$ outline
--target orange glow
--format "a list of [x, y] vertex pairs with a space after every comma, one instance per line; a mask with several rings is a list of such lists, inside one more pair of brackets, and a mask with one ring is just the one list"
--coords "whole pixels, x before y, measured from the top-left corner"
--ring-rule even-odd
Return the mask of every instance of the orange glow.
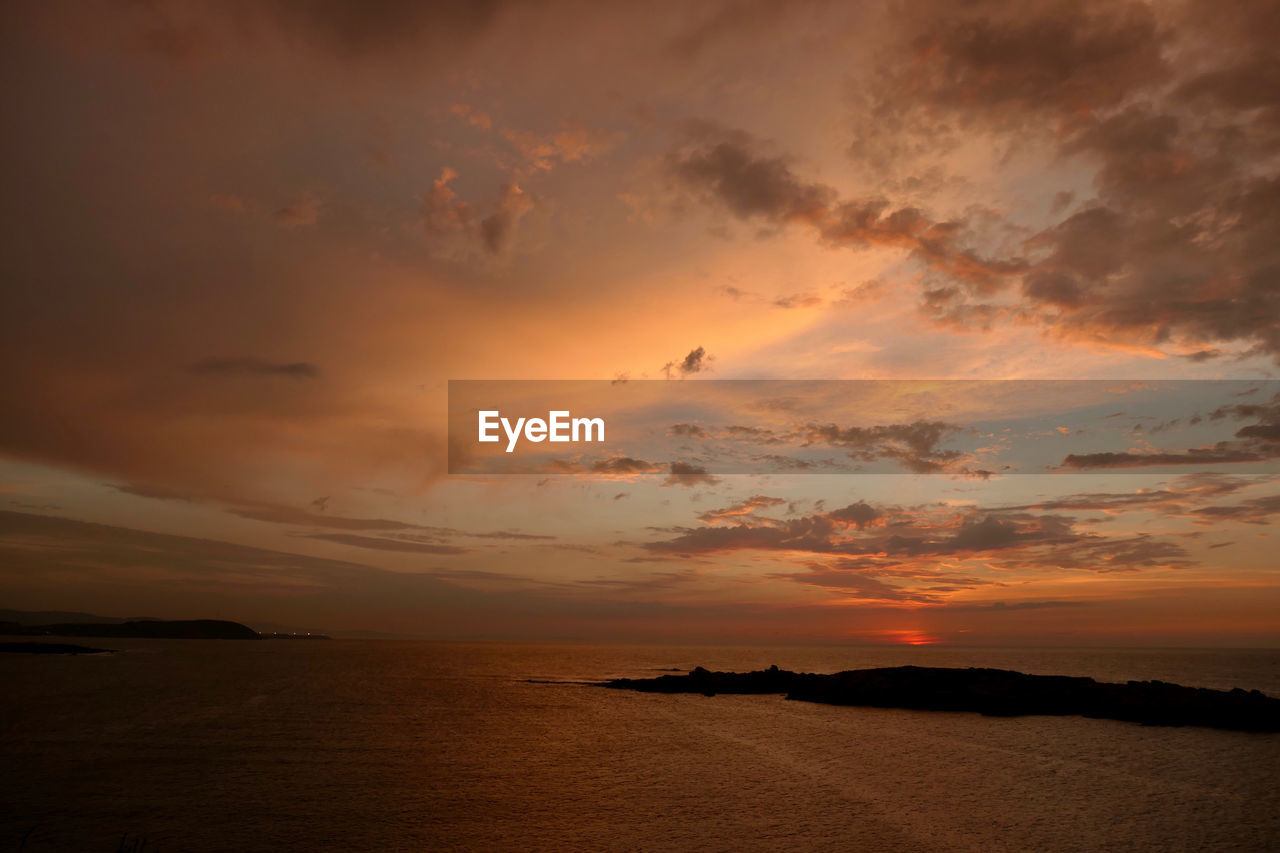
[[917, 630], [907, 629], [879, 631], [883, 641], [894, 644], [915, 646], [930, 645], [940, 642], [940, 638]]

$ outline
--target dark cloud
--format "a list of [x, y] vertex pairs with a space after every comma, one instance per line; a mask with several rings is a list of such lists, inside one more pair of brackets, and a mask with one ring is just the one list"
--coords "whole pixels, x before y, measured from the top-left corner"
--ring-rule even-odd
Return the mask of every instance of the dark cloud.
[[772, 304], [777, 307], [787, 309], [810, 307], [815, 307], [822, 304], [822, 299], [815, 294], [809, 293], [798, 293], [775, 299]]
[[699, 485], [713, 485], [719, 482], [717, 478], [709, 474], [705, 468], [680, 461], [673, 461], [668, 468], [668, 474], [661, 486], [676, 486], [691, 487]]
[[960, 244], [966, 226], [961, 222], [935, 222], [914, 206], [895, 207], [886, 199], [841, 200], [833, 187], [799, 180], [784, 159], [756, 153], [758, 144], [740, 132], [718, 131], [728, 139], [707, 141], [716, 131], [701, 128], [692, 147], [681, 148], [668, 156], [668, 167], [677, 181], [742, 220], [761, 220], [773, 226], [799, 224], [813, 228], [821, 241], [833, 247], [861, 248], [878, 247], [898, 248], [910, 251], [930, 269], [971, 283], [981, 293], [993, 292], [1003, 279], [1026, 269], [1021, 259], [987, 259]]
[[659, 464], [646, 462], [642, 460], [624, 456], [619, 456], [607, 459], [599, 460], [591, 464], [589, 470], [594, 473], [620, 475], [633, 475], [659, 473], [665, 469]]
[[1080, 454], [1070, 454], [1063, 459], [1060, 468], [1077, 470], [1168, 466], [1185, 465], [1208, 465], [1259, 462], [1280, 456], [1280, 450], [1266, 453], [1256, 450], [1222, 443], [1215, 447], [1177, 452], [1158, 452], [1138, 453], [1125, 451], [1121, 452], [1104, 452]]
[[963, 431], [963, 427], [938, 421], [919, 421], [909, 424], [880, 425], [869, 427], [840, 427], [834, 424], [807, 424], [802, 431], [808, 443], [820, 443], [846, 449], [852, 459], [869, 462], [884, 458], [897, 460], [909, 470], [919, 473], [929, 473], [943, 470], [962, 456], [959, 452], [942, 450], [939, 446], [943, 439]]
[[122, 493], [150, 499], [163, 500], [177, 500], [187, 502], [193, 501], [194, 497], [172, 489], [141, 484], [131, 484], [106, 484], [111, 488]]
[[1133, 571], [1145, 568], [1164, 567], [1186, 567], [1192, 565], [1185, 548], [1176, 543], [1145, 534], [1131, 537], [1107, 537], [1085, 538], [1035, 553], [1035, 562], [1027, 561], [1024, 568], [1036, 565], [1047, 568], [1083, 570], [1105, 573], [1119, 571]]
[[[1275, 169], [1260, 166], [1280, 142], [1276, 91], [1253, 76], [1275, 66], [1276, 16], [1253, 4], [1227, 14], [1235, 23], [1224, 26], [1204, 2], [1156, 8], [1142, 3], [1061, 2], [1014, 7], [976, 2], [955, 14], [902, 18], [904, 35], [917, 49], [910, 62], [892, 64], [872, 107], [886, 114], [887, 127], [922, 135], [942, 127], [1044, 138], [1068, 156], [1095, 166], [1098, 200], [1032, 239], [1028, 247], [1038, 256], [1021, 280], [1030, 312], [1019, 315], [1069, 337], [1191, 346], [1202, 359], [1218, 349], [1207, 344], [1238, 344], [1279, 358], [1280, 252], [1272, 236], [1280, 229], [1280, 190]], [[927, 308], [943, 322], [996, 309], [973, 299], [973, 290], [960, 288]], [[1171, 65], [1173, 54], [1194, 55], [1197, 61]], [[854, 152], [863, 155], [875, 149], [872, 138]]]
[[751, 462], [774, 467], [773, 468], [778, 470], [791, 471], [812, 470], [816, 465], [811, 461], [778, 454], [762, 454], [751, 457]]
[[455, 546], [438, 544], [433, 542], [424, 542], [406, 538], [394, 538], [376, 537], [342, 533], [316, 533], [307, 535], [307, 538], [322, 540], [350, 546], [374, 550], [440, 555], [457, 555], [467, 553], [467, 549]]
[[[1013, 5], [981, 0], [969, 4], [915, 3], [892, 7], [875, 66], [853, 91], [855, 136], [849, 152], [882, 194], [874, 199], [843, 199], [832, 187], [799, 177], [788, 160], [740, 133], [699, 124], [667, 162], [680, 184], [739, 219], [808, 227], [829, 247], [899, 247], [926, 267], [919, 288], [921, 311], [941, 325], [976, 330], [1007, 324], [1033, 325], [1064, 339], [1129, 346], [1166, 347], [1199, 360], [1227, 355], [1280, 357], [1280, 179], [1273, 154], [1280, 149], [1280, 89], [1268, 84], [1279, 67], [1274, 48], [1280, 25], [1267, 4], [1240, 4], [1226, 13], [1204, 2], [1161, 5], [1080, 0]], [[1047, 147], [1062, 161], [1093, 172], [1096, 196], [1075, 205], [1068, 189], [1053, 194], [1050, 214], [1065, 217], [1014, 245], [1003, 236], [1026, 225], [996, 217], [985, 226], [980, 217], [942, 220], [916, 203], [894, 202], [917, 170], [974, 138], [1003, 153]]]
[[1215, 505], [1199, 508], [1191, 511], [1196, 515], [1208, 520], [1224, 520], [1258, 524], [1272, 524], [1277, 516], [1280, 516], [1280, 495], [1272, 495], [1246, 500], [1236, 505]]
[[451, 184], [457, 177], [457, 172], [446, 166], [422, 200], [422, 221], [427, 237], [444, 242], [438, 247], [444, 255], [458, 251], [447, 242], [461, 240], [463, 245], [474, 245], [475, 241], [489, 254], [498, 254], [512, 242], [519, 221], [539, 204], [539, 197], [525, 190], [514, 180], [503, 184], [496, 199], [481, 204], [479, 209], [458, 197]]
[[731, 425], [724, 429], [729, 438], [749, 441], [753, 443], [776, 443], [784, 440], [771, 429], [744, 425]]
[[748, 139], [739, 133], [732, 140], [712, 141], [688, 150], [673, 152], [668, 156], [668, 166], [673, 175], [690, 187], [704, 193], [708, 199], [722, 205], [740, 219], [760, 218], [776, 224], [800, 222], [812, 225], [823, 222], [836, 198], [836, 192], [828, 186], [800, 181], [783, 158], [760, 156], [749, 149]]
[[1280, 423], [1272, 423], [1268, 424], [1260, 424], [1243, 427], [1236, 432], [1237, 437], [1249, 439], [1257, 439], [1270, 442], [1280, 442]]
[[28, 571], [39, 568], [55, 586], [58, 575], [91, 567], [94, 572], [113, 575], [117, 582], [128, 586], [140, 579], [153, 582], [160, 576], [168, 580], [187, 580], [198, 593], [203, 581], [218, 580], [232, 587], [249, 577], [254, 595], [266, 595], [279, 590], [281, 584], [297, 592], [327, 587], [340, 578], [349, 578], [369, 567], [343, 561], [287, 553], [211, 540], [146, 532], [55, 517], [0, 511], [0, 547], [7, 551], [6, 564], [19, 565], [19, 558]]
[[[173, 618], [230, 618], [248, 623], [277, 622], [398, 632], [417, 635], [515, 638], [519, 636], [563, 637], [567, 625], [587, 628], [615, 623], [638, 607], [579, 595], [569, 601], [546, 594], [558, 584], [507, 572], [432, 567], [422, 572], [388, 571], [357, 562], [244, 546], [218, 540], [163, 534], [47, 516], [0, 511], [0, 558], [11, 569], [0, 576], [7, 598], [16, 595], [68, 602], [71, 607], [108, 614], [150, 612]], [[639, 607], [645, 614], [662, 615], [663, 606]], [[514, 619], [521, 630], [510, 630]]]
[[677, 372], [682, 376], [692, 375], [701, 372], [707, 368], [713, 358], [705, 352], [704, 347], [700, 346], [690, 351], [681, 361], [672, 361], [665, 364], [662, 369], [664, 373], [669, 379], [673, 372]]
[[314, 225], [319, 220], [323, 201], [314, 194], [306, 193], [275, 211], [273, 217], [277, 223], [287, 228], [293, 228]]
[[[838, 561], [815, 567], [823, 581], [831, 581], [831, 570], [946, 582], [954, 587], [969, 587], [984, 581], [941, 574], [946, 562], [981, 556], [990, 567], [1025, 570], [1049, 568], [1105, 572], [1190, 564], [1185, 549], [1175, 542], [1149, 535], [1105, 535], [1085, 529], [1073, 517], [1018, 509], [978, 508], [947, 510], [939, 506], [901, 507], [875, 506], [859, 501], [833, 511], [783, 519], [756, 516], [748, 501], [699, 515], [706, 527], [677, 528], [672, 537], [643, 545], [648, 551], [694, 556], [760, 551], [821, 555]], [[1270, 502], [1250, 505], [1240, 512], [1250, 518], [1271, 510]], [[1076, 507], [1099, 505], [1098, 496], [1065, 501]], [[1207, 480], [1198, 494], [1205, 498], [1215, 493]], [[1117, 500], [1101, 502], [1113, 509], [1123, 504]], [[1195, 484], [1185, 483], [1189, 495]]]
[[833, 520], [852, 524], [861, 529], [866, 527], [881, 517], [883, 512], [861, 500], [827, 514]]
[[346, 530], [377, 531], [388, 531], [417, 529], [416, 525], [388, 519], [368, 518], [355, 518], [310, 512], [306, 510], [291, 507], [268, 505], [237, 507], [226, 510], [231, 514], [248, 519], [286, 525], [323, 527]]
[[1234, 433], [1237, 438], [1248, 440], [1252, 439], [1262, 442], [1280, 442], [1280, 395], [1276, 395], [1268, 403], [1252, 404], [1236, 404], [1218, 408], [1209, 414], [1210, 420], [1218, 420], [1229, 417], [1239, 420], [1251, 418], [1256, 419], [1256, 423], [1242, 427]]
[[683, 360], [679, 363], [678, 368], [682, 374], [686, 374], [697, 373], [704, 369], [709, 359], [704, 348], [700, 346], [689, 352]]
[[1168, 70], [1161, 52], [1163, 40], [1154, 13], [1145, 3], [1132, 2], [1098, 3], [1070, 0], [1015, 7], [981, 0], [960, 7], [944, 2], [916, 4], [899, 9], [898, 40], [885, 47], [903, 51], [902, 60], [884, 65], [869, 94], [885, 127], [867, 128], [853, 152], [864, 155], [866, 142], [877, 134], [931, 130], [946, 133], [943, 118], [958, 119], [971, 127], [978, 119], [1002, 127], [1021, 127], [1037, 121], [1118, 105], [1137, 87], [1162, 80]]
[[1249, 478], [1231, 477], [1216, 473], [1206, 473], [1179, 477], [1163, 488], [1114, 493], [1083, 493], [1021, 506], [1000, 507], [1001, 511], [1012, 512], [1032, 510], [1117, 512], [1128, 510], [1154, 509], [1167, 513], [1173, 513], [1201, 502], [1231, 495], [1253, 484], [1256, 480]]
[[211, 356], [191, 365], [190, 372], [201, 375], [254, 376], [278, 376], [296, 379], [313, 379], [319, 376], [318, 366], [308, 362], [277, 363], [250, 357], [215, 357]]
[[[541, 541], [556, 540], [556, 536], [510, 531], [469, 531], [452, 528], [414, 524], [390, 519], [350, 517], [329, 514], [322, 509], [317, 512], [285, 506], [263, 504], [233, 507], [226, 511], [241, 518], [298, 527], [326, 528], [347, 531], [378, 532], [392, 533], [394, 540], [402, 543], [427, 544], [440, 547], [446, 550], [424, 551], [424, 553], [461, 553], [460, 549], [447, 551], [447, 540], [459, 537], [478, 539], [522, 541]], [[368, 537], [335, 536], [328, 534], [317, 534], [310, 537], [386, 550], [423, 550], [418, 548], [399, 547], [363, 541]], [[312, 503], [313, 507], [328, 500], [323, 498]]]
[[1023, 601], [1007, 603], [1003, 601], [997, 601], [989, 603], [962, 603], [945, 605], [947, 610], [956, 611], [969, 611], [992, 612], [1034, 610], [1093, 606], [1095, 602], [1072, 600], [1048, 600], [1044, 601]]
[[705, 522], [713, 522], [752, 514], [758, 510], [780, 506], [786, 503], [782, 498], [774, 497], [761, 494], [757, 494], [724, 508], [712, 510], [699, 515], [699, 519]]
[[508, 243], [515, 224], [522, 215], [530, 209], [532, 202], [518, 186], [513, 183], [503, 187], [502, 199], [497, 210], [482, 219], [479, 223], [479, 233], [483, 245], [491, 253], [499, 253]]
[[[1280, 394], [1267, 402], [1233, 404], [1220, 407], [1207, 415], [1208, 421], [1256, 419], [1255, 423], [1240, 427], [1234, 432], [1235, 441], [1219, 441], [1215, 445], [1174, 452], [1163, 451], [1139, 452], [1125, 451], [1067, 455], [1061, 467], [1078, 469], [1143, 467], [1173, 465], [1222, 464], [1260, 462], [1280, 457]], [[1179, 423], [1178, 419], [1151, 426], [1146, 432], [1156, 433]], [[1187, 421], [1192, 424], [1202, 423], [1206, 417], [1197, 414]], [[1135, 425], [1134, 432], [1142, 432], [1141, 425]]]
[[1057, 517], [1038, 517], [1030, 525], [1014, 520], [990, 515], [978, 521], [966, 522], [950, 541], [950, 545], [959, 550], [987, 551], [1011, 547], [1030, 541], [1038, 541], [1068, 534], [1070, 526]]
[[677, 436], [686, 436], [692, 438], [705, 438], [707, 434], [705, 429], [699, 425], [686, 423], [678, 423], [671, 426], [668, 431], [670, 435]]

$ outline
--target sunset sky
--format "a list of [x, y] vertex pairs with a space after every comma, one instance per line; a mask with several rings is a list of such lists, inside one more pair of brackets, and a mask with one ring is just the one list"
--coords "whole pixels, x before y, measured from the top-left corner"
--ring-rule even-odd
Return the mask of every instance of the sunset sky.
[[[1094, 645], [1280, 646], [1280, 87], [1280, 7], [1269, 3], [1030, 2], [376, 3], [273, 0], [6, 3], [0, 13], [5, 104], [0, 373], [0, 608], [239, 620], [255, 626], [452, 638]], [[598, 380], [601, 388], [669, 382], [699, 407], [648, 409], [649, 441], [523, 476], [449, 473], [449, 380]], [[870, 467], [852, 473], [716, 468], [698, 456], [735, 426], [769, 429]], [[796, 411], [775, 395], [737, 398], [717, 390], [740, 380], [877, 380], [878, 397]], [[898, 380], [1101, 380], [1087, 406], [1049, 383], [1016, 398], [944, 381], [904, 400]], [[1035, 450], [1035, 471], [986, 466], [1002, 440]]]

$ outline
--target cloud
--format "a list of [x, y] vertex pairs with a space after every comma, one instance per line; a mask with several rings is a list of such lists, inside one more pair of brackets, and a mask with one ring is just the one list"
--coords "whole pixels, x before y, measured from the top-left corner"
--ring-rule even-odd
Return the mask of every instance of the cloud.
[[549, 171], [558, 163], [577, 163], [597, 157], [614, 147], [621, 140], [621, 134], [593, 129], [576, 120], [566, 119], [561, 122], [560, 130], [545, 136], [530, 131], [502, 130], [501, 134], [520, 154], [524, 161], [524, 171]]
[[310, 193], [304, 193], [296, 199], [275, 211], [273, 215], [276, 222], [285, 227], [291, 228], [314, 225], [319, 219], [323, 202], [317, 195]]
[[409, 538], [397, 538], [375, 537], [344, 533], [315, 533], [306, 535], [308, 538], [326, 541], [365, 549], [438, 555], [458, 555], [467, 553], [467, 549], [449, 545], [444, 545], [433, 542], [424, 542]]
[[[1207, 420], [1215, 421], [1231, 418], [1237, 420], [1256, 419], [1256, 423], [1244, 425], [1235, 431], [1235, 441], [1220, 441], [1213, 445], [1172, 452], [1155, 450], [1140, 452], [1129, 451], [1070, 454], [1063, 461], [1061, 467], [1075, 469], [1146, 467], [1172, 465], [1201, 465], [1258, 462], [1280, 457], [1280, 395], [1276, 395], [1269, 402], [1232, 404], [1220, 407], [1208, 414]], [[1156, 433], [1177, 425], [1179, 419], [1149, 427], [1147, 432]], [[1189, 419], [1189, 423], [1196, 424], [1206, 419], [1198, 414]]]
[[[743, 133], [698, 127], [693, 143], [668, 154], [668, 169], [681, 184], [700, 194], [706, 202], [722, 208], [741, 220], [761, 220], [776, 227], [795, 224], [812, 228], [820, 240], [827, 246], [860, 249], [879, 247], [906, 250], [932, 270], [969, 283], [981, 293], [996, 291], [1004, 279], [1025, 269], [1027, 264], [1020, 258], [987, 259], [958, 243], [964, 231], [963, 222], [933, 221], [920, 209], [910, 206], [895, 207], [886, 199], [841, 200], [833, 187], [798, 179], [784, 158], [756, 153], [759, 144]], [[716, 141], [714, 134], [727, 138]]]
[[[163, 534], [47, 516], [0, 511], [0, 552], [5, 566], [22, 568], [0, 573], [6, 597], [30, 595], [40, 600], [72, 601], [67, 594], [79, 596], [74, 606], [103, 613], [153, 612], [171, 618], [229, 618], [251, 623], [287, 621], [343, 628], [372, 628], [417, 634], [432, 633], [475, 635], [480, 625], [495, 627], [528, 617], [545, 625], [547, 637], [564, 628], [566, 618], [590, 618], [611, 605], [597, 601], [566, 603], [538, 593], [556, 585], [513, 574], [435, 567], [423, 572], [388, 571], [362, 563], [240, 545], [214, 539]], [[387, 550], [387, 542], [374, 537], [349, 537], [346, 543], [372, 551]], [[407, 553], [434, 554], [434, 548], [396, 548]], [[510, 589], [520, 589], [524, 598], [511, 598]], [[491, 587], [489, 593], [470, 588], [475, 585]]]
[[424, 225], [429, 233], [448, 233], [458, 231], [468, 231], [473, 228], [473, 217], [470, 204], [458, 199], [457, 192], [449, 185], [459, 176], [455, 169], [444, 167], [439, 176], [433, 182], [431, 188], [423, 198], [423, 213]]
[[686, 423], [679, 423], [671, 425], [667, 433], [674, 436], [684, 436], [692, 438], [705, 438], [707, 434], [706, 430], [699, 425]]
[[757, 494], [727, 507], [708, 511], [698, 516], [700, 520], [707, 522], [714, 522], [741, 516], [750, 515], [759, 510], [783, 505], [787, 502], [781, 498]]
[[1153, 10], [1142, 2], [1098, 3], [1062, 0], [1017, 7], [981, 0], [961, 7], [945, 2], [926, 2], [895, 10], [890, 31], [884, 34], [882, 60], [863, 95], [881, 123], [861, 128], [850, 149], [853, 154], [885, 166], [887, 158], [904, 155], [901, 138], [930, 134], [949, 141], [956, 133], [989, 127], [1013, 130], [1119, 105], [1137, 88], [1164, 80], [1169, 70], [1162, 52], [1164, 38]]
[[534, 540], [554, 540], [558, 537], [552, 535], [532, 534], [516, 531], [492, 531], [494, 532], [476, 533], [465, 534], [477, 538], [511, 540], [533, 541]]
[[1241, 439], [1252, 439], [1264, 442], [1280, 442], [1280, 393], [1266, 403], [1254, 404], [1238, 404], [1221, 407], [1208, 414], [1211, 420], [1217, 420], [1229, 417], [1239, 420], [1250, 418], [1257, 418], [1257, 423], [1241, 427], [1234, 435]]
[[451, 185], [459, 176], [453, 168], [445, 167], [422, 199], [422, 219], [424, 228], [429, 237], [478, 242], [483, 249], [491, 254], [498, 254], [511, 243], [517, 224], [539, 204], [536, 196], [526, 191], [514, 180], [508, 181], [501, 186], [498, 197], [478, 211], [473, 205], [460, 199]]
[[676, 486], [691, 487], [699, 485], [714, 485], [720, 481], [709, 473], [705, 468], [680, 461], [673, 461], [668, 467], [668, 476], [664, 479], [662, 486]]
[[[1005, 570], [1031, 571], [1059, 570], [1107, 572], [1190, 565], [1188, 554], [1179, 543], [1150, 534], [1106, 535], [1085, 529], [1074, 517], [1012, 509], [973, 507], [951, 509], [936, 505], [909, 507], [875, 506], [859, 500], [839, 509], [784, 520], [753, 516], [748, 507], [738, 505], [702, 513], [698, 518], [709, 526], [674, 529], [674, 536], [642, 545], [647, 551], [692, 557], [754, 552], [834, 558], [839, 562], [819, 564], [819, 579], [830, 582], [833, 568], [876, 575], [944, 581], [956, 588], [987, 582], [939, 571], [962, 560], [981, 559], [985, 565]], [[1270, 511], [1270, 504], [1247, 508], [1245, 514]]]
[[822, 304], [822, 299], [815, 294], [809, 293], [797, 293], [778, 298], [773, 301], [773, 305], [780, 308], [789, 309], [815, 307]]
[[687, 354], [682, 360], [667, 362], [661, 370], [669, 379], [673, 372], [677, 372], [682, 376], [696, 374], [706, 369], [714, 358], [707, 354], [704, 347], [698, 346]]
[[203, 375], [248, 376], [280, 376], [295, 379], [313, 379], [319, 377], [319, 369], [315, 364], [308, 362], [295, 362], [285, 363], [273, 362], [251, 357], [219, 357], [211, 356], [192, 365], [190, 369], [192, 373]]
[[778, 157], [758, 156], [748, 148], [749, 143], [743, 135], [737, 134], [735, 139], [710, 143], [687, 150], [672, 152], [668, 157], [668, 166], [673, 175], [690, 187], [703, 192], [708, 200], [722, 205], [740, 219], [758, 217], [779, 225], [794, 221], [815, 225], [825, 220], [836, 197], [835, 190], [822, 184], [803, 182], [795, 176], [785, 159]]
[[1103, 452], [1080, 454], [1070, 454], [1063, 459], [1061, 468], [1078, 470], [1147, 467], [1182, 465], [1208, 465], [1242, 463], [1262, 461], [1280, 456], [1280, 450], [1269, 454], [1223, 443], [1214, 447], [1175, 452]]
[[150, 499], [163, 500], [174, 500], [186, 502], [194, 501], [194, 497], [173, 489], [142, 484], [114, 484], [108, 483], [107, 486], [122, 493]]
[[[877, 143], [898, 132], [923, 142], [942, 128], [1040, 141], [1058, 147], [1060, 155], [1094, 167], [1098, 199], [1032, 238], [1027, 247], [1039, 256], [1021, 278], [1027, 310], [1007, 315], [1018, 322], [1030, 321], [1066, 338], [1177, 346], [1197, 352], [1213, 351], [1213, 344], [1242, 344], [1254, 351], [1280, 358], [1280, 332], [1271, 320], [1280, 312], [1280, 293], [1274, 285], [1280, 254], [1268, 236], [1280, 228], [1280, 182], [1274, 169], [1258, 166], [1280, 140], [1275, 91], [1261, 91], [1252, 75], [1271, 63], [1276, 24], [1257, 7], [1235, 10], [1216, 21], [1205, 3], [1155, 7], [1140, 3], [1061, 2], [1012, 7], [981, 3], [945, 15], [901, 17], [901, 37], [915, 48], [909, 60], [889, 64], [868, 106], [886, 120], [872, 124], [851, 150], [876, 162]], [[934, 303], [929, 310], [941, 321], [999, 310], [961, 289]], [[1177, 54], [1197, 56], [1195, 62], [1171, 63]]]
[[1255, 483], [1253, 478], [1231, 477], [1217, 473], [1198, 473], [1176, 478], [1163, 488], [1111, 493], [1103, 492], [1074, 494], [1026, 505], [1000, 507], [1001, 511], [1047, 510], [1064, 511], [1096, 511], [1111, 513], [1132, 510], [1153, 509], [1168, 514], [1176, 514], [1191, 506], [1237, 493]]
[[946, 609], [953, 611], [967, 611], [990, 612], [1036, 610], [1096, 606], [1096, 602], [1076, 600], [1046, 600], [1042, 601], [1019, 601], [1013, 602], [997, 601], [989, 603], [972, 603], [966, 602], [946, 605]]
[[490, 253], [497, 253], [507, 246], [510, 241], [512, 232], [518, 222], [535, 207], [536, 202], [534, 197], [527, 193], [513, 180], [503, 185], [499, 202], [495, 211], [480, 220], [479, 231], [483, 245]]
[[1280, 494], [1246, 500], [1236, 505], [1215, 505], [1198, 508], [1191, 512], [1207, 520], [1220, 521], [1235, 521], [1254, 524], [1271, 524], [1280, 513]]
[[271, 505], [256, 505], [250, 506], [234, 507], [227, 510], [230, 514], [247, 519], [286, 525], [323, 527], [346, 530], [371, 531], [389, 531], [421, 529], [416, 525], [390, 519], [370, 518], [353, 518], [314, 512], [292, 507]]
[[492, 121], [489, 115], [483, 112], [477, 110], [473, 111], [470, 105], [454, 103], [449, 106], [450, 113], [464, 119], [472, 126], [484, 130], [488, 130], [492, 128]]
[[861, 500], [829, 513], [827, 517], [833, 520], [852, 524], [861, 529], [866, 527], [878, 519], [882, 517], [882, 511]]
[[[800, 177], [790, 161], [743, 133], [699, 123], [668, 157], [668, 171], [683, 188], [740, 220], [807, 228], [831, 248], [896, 248], [907, 252], [926, 273], [915, 278], [920, 310], [937, 325], [960, 330], [1029, 325], [1063, 341], [1171, 352], [1193, 358], [1266, 356], [1280, 361], [1280, 244], [1280, 175], [1273, 156], [1280, 143], [1280, 94], [1262, 83], [1275, 68], [1276, 19], [1258, 3], [1220, 14], [1207, 4], [1096, 3], [1077, 0], [1013, 5], [980, 1], [959, 6], [945, 2], [893, 5], [877, 39], [881, 48], [851, 91], [853, 137], [848, 152], [865, 176], [868, 198], [845, 198], [835, 187]], [[942, 216], [930, 212], [916, 187], [940, 184], [949, 174], [924, 183], [921, 173], [975, 142], [1004, 157], [1048, 155], [1065, 169], [1093, 177], [1094, 197], [1073, 201], [1077, 187], [1044, 187], [1051, 225], [1007, 214]], [[970, 210], [1001, 201], [970, 198]]]
[[665, 470], [661, 464], [652, 463], [626, 456], [618, 456], [593, 462], [588, 469], [593, 473], [628, 476], [659, 473]]
[[943, 450], [938, 446], [944, 438], [962, 432], [963, 427], [939, 421], [918, 421], [908, 424], [879, 425], [870, 427], [840, 427], [834, 424], [807, 424], [802, 431], [807, 443], [814, 444], [819, 443], [847, 449], [852, 459], [869, 462], [882, 458], [896, 459], [912, 472], [927, 473], [945, 470], [963, 456], [960, 452]]
[[[346, 531], [379, 532], [391, 534], [389, 539], [358, 536], [337, 536], [330, 534], [308, 534], [313, 538], [384, 550], [403, 550], [442, 554], [463, 553], [464, 549], [450, 549], [449, 540], [461, 537], [480, 539], [527, 542], [556, 540], [556, 536], [506, 530], [477, 532], [453, 528], [415, 524], [392, 519], [352, 517], [329, 514], [322, 508], [317, 512], [286, 506], [261, 504], [228, 508], [227, 512], [241, 518], [296, 527], [326, 528]], [[436, 550], [408, 547], [406, 544], [440, 546]], [[328, 497], [312, 502], [313, 508], [328, 502]]]

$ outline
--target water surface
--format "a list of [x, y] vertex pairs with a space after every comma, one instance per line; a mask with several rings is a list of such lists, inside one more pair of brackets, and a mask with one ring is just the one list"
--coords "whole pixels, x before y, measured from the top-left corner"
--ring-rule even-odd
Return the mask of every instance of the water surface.
[[1003, 650], [877, 647], [784, 648], [463, 644], [380, 641], [267, 642], [124, 640], [107, 643], [122, 654], [90, 657], [6, 656], [0, 662], [0, 850], [14, 849], [28, 831], [27, 850], [115, 850], [123, 834], [146, 837], [149, 849], [176, 850], [1101, 850], [1274, 849], [1280, 846], [1280, 735], [1169, 728], [1069, 717], [986, 718], [976, 714], [834, 707], [765, 696], [670, 696], [606, 690], [573, 682], [654, 675], [667, 668], [749, 669], [770, 666], [821, 672], [881, 665], [989, 666], [1117, 680], [1155, 678], [1194, 686], [1256, 688], [1280, 696], [1280, 651], [1166, 650]]

